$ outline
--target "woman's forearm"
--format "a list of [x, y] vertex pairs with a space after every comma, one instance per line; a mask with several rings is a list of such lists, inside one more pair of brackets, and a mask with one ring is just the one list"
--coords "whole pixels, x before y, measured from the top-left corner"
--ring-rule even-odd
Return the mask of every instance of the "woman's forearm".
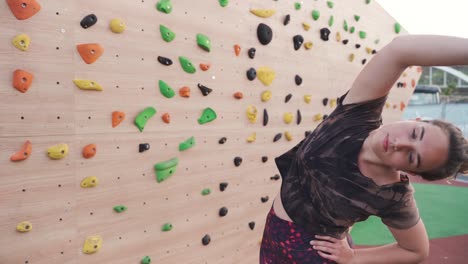
[[353, 264], [387, 264], [420, 263], [427, 257], [428, 253], [426, 252], [413, 252], [402, 248], [396, 243], [391, 244], [377, 247], [358, 249], [354, 249], [355, 255], [353, 259]]

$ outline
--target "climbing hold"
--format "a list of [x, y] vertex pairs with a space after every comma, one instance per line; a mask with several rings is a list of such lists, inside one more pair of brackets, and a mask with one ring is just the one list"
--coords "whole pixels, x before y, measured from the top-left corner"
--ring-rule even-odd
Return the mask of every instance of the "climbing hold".
[[227, 182], [223, 182], [221, 183], [220, 183], [219, 187], [221, 192], [226, 191], [224, 190], [228, 187], [228, 183]]
[[310, 131], [305, 131], [305, 137], [307, 137], [313, 132], [309, 130]]
[[301, 47], [304, 41], [304, 38], [300, 35], [295, 35], [293, 38], [294, 49], [297, 50]]
[[253, 230], [254, 230], [255, 226], [255, 222], [253, 220], [252, 222], [248, 222], [250, 223], [248, 224], [250, 229]]
[[310, 25], [309, 24], [304, 22], [303, 24], [302, 22], [302, 25], [304, 29], [304, 30], [308, 31], [310, 29]]
[[12, 161], [20, 161], [25, 160], [31, 155], [32, 151], [32, 143], [28, 140], [26, 140], [21, 149], [11, 156], [10, 159]]
[[298, 86], [302, 84], [302, 78], [298, 75], [296, 73], [295, 78], [295, 82], [297, 86], [298, 84]]
[[30, 38], [28, 35], [24, 34], [19, 34], [21, 35], [17, 35], [14, 39], [13, 37], [12, 43], [16, 48], [22, 51], [27, 51], [29, 47], [30, 43]]
[[221, 7], [226, 7], [228, 5], [229, 1], [230, 0], [218, 0], [219, 3]]
[[247, 138], [247, 142], [250, 143], [254, 142], [256, 139], [256, 132], [254, 132], [249, 136]]
[[195, 139], [193, 136], [191, 137], [179, 144], [179, 151], [184, 151], [191, 148], [195, 145]]
[[190, 97], [190, 88], [186, 86], [182, 87], [179, 90], [179, 95], [182, 97], [186, 97], [186, 98]]
[[198, 33], [196, 36], [198, 46], [204, 50], [208, 52], [212, 51], [211, 50], [211, 42], [209, 38], [205, 35]]
[[161, 36], [165, 42], [170, 42], [175, 39], [176, 36], [174, 32], [167, 27], [161, 24], [160, 26], [160, 30]]
[[285, 26], [289, 24], [290, 20], [290, 15], [288, 15], [290, 14], [286, 15], [283, 21], [283, 25], [285, 25]]
[[95, 14], [90, 14], [86, 16], [81, 20], [80, 24], [82, 28], [86, 29], [96, 24], [98, 19], [97, 18]]
[[239, 56], [239, 55], [241, 51], [241, 47], [237, 44], [235, 44], [234, 47], [235, 55], [238, 56]]
[[274, 142], [279, 141], [277, 140], [281, 139], [282, 135], [283, 134], [279, 133], [275, 135], [273, 141]]
[[285, 97], [285, 103], [290, 102], [288, 101], [292, 98], [292, 94], [291, 93], [289, 94]]
[[141, 263], [142, 264], [151, 264], [151, 258], [148, 256], [146, 256], [142, 258]]
[[340, 42], [341, 40], [341, 36], [340, 32], [336, 32], [335, 39], [336, 37], [336, 41]]
[[276, 13], [276, 10], [270, 9], [250, 9], [250, 12], [255, 15], [259, 17], [266, 18], [270, 17]]
[[269, 118], [268, 114], [267, 109], [264, 109], [263, 114], [263, 126], [266, 126], [268, 124]]
[[268, 157], [266, 156], [262, 156], [262, 162], [265, 163], [268, 161]]
[[296, 10], [300, 10], [302, 5], [300, 2], [296, 2], [295, 5], [294, 4]]
[[262, 45], [266, 45], [270, 43], [272, 39], [273, 35], [272, 29], [267, 25], [263, 23], [260, 23], [257, 28], [257, 36], [259, 40], [259, 41]]
[[88, 90], [103, 91], [103, 87], [101, 85], [94, 81], [90, 80], [75, 79], [74, 81], [73, 79], [74, 84], [79, 88], [83, 90]]
[[334, 4], [333, 2], [329, 1], [327, 1], [327, 5], [329, 8], [333, 8]]
[[62, 143], [62, 144], [55, 145], [51, 147], [48, 148], [47, 153], [50, 159], [61, 159], [67, 156], [68, 155], [68, 151], [69, 149], [67, 144]]
[[279, 174], [275, 174], [275, 175], [269, 178], [272, 180], [279, 180], [280, 178]]
[[242, 92], [238, 91], [239, 92], [236, 92], [233, 94], [234, 98], [238, 99], [242, 99], [243, 97], [243, 96]]
[[34, 78], [33, 74], [29, 72], [22, 70], [18, 69], [14, 71], [13, 76], [13, 87], [22, 93], [24, 93], [28, 91]]
[[20, 222], [16, 227], [16, 230], [20, 232], [28, 232], [32, 230], [32, 224], [28, 221], [22, 221], [24, 222]]
[[361, 39], [365, 39], [367, 35], [366, 32], [362, 31], [359, 31], [359, 36]]
[[397, 21], [394, 25], [394, 27], [395, 33], [399, 34], [401, 30], [401, 26]]
[[223, 217], [227, 215], [228, 211], [228, 208], [227, 207], [223, 207], [221, 208], [220, 208], [219, 212], [219, 216]]
[[170, 122], [170, 114], [168, 113], [164, 113], [161, 117], [164, 123], [169, 124]]
[[222, 137], [218, 142], [220, 144], [224, 144], [227, 140], [227, 138], [226, 137]]
[[165, 223], [162, 227], [162, 231], [167, 232], [167, 231], [171, 231], [173, 227], [172, 224], [168, 223]]
[[196, 69], [190, 61], [189, 59], [183, 56], [179, 56], [179, 61], [182, 67], [185, 72], [190, 73], [192, 74], [196, 72]]
[[332, 107], [332, 108], [336, 106], [337, 103], [337, 99], [334, 98], [330, 100], [330, 107]]
[[95, 156], [96, 152], [96, 145], [94, 144], [88, 144], [83, 148], [82, 155], [84, 158], [89, 159]]
[[209, 235], [207, 233], [202, 239], [202, 244], [206, 246], [207, 245], [211, 242], [211, 239]]
[[366, 4], [369, 4], [371, 1], [372, 0], [366, 0]]
[[251, 48], [248, 50], [248, 54], [249, 58], [254, 59], [256, 53], [256, 49], [255, 48]]
[[140, 131], [142, 133], [148, 120], [152, 117], [153, 117], [156, 112], [156, 110], [155, 108], [150, 106], [146, 108], [137, 115], [134, 121], [134, 123], [138, 128]]
[[315, 115], [314, 116], [314, 121], [318, 121], [322, 120], [323, 116], [321, 114], [317, 114]]
[[97, 236], [97, 235], [95, 236], [90, 236], [86, 238], [83, 248], [83, 253], [88, 254], [96, 253], [102, 246], [103, 240], [101, 236]]
[[164, 65], [169, 66], [173, 64], [172, 60], [168, 58], [160, 56], [159, 55], [157, 59], [158, 61], [159, 62]]
[[312, 48], [313, 44], [312, 42], [308, 41], [309, 42], [304, 43], [304, 47], [307, 49], [308, 49]]
[[304, 95], [304, 100], [308, 105], [311, 101], [312, 96], [310, 95]]
[[364, 65], [365, 64], [367, 60], [365, 59], [364, 59], [360, 62]]
[[115, 127], [119, 125], [125, 118], [125, 113], [120, 111], [116, 111], [112, 112], [112, 127]]
[[156, 172], [156, 178], [158, 183], [159, 183], [167, 179], [175, 173], [177, 167], [179, 159], [176, 157], [169, 160], [158, 163], [154, 165], [154, 168]]
[[324, 116], [323, 114], [323, 119], [325, 120], [328, 116], [326, 113]]
[[110, 28], [113, 33], [118, 33], [116, 34], [122, 33], [124, 32], [126, 28], [126, 24], [120, 19], [115, 18], [110, 21]]
[[355, 28], [353, 25], [350, 29], [350, 31], [348, 31], [352, 34], [353, 32], [354, 34]]
[[205, 196], [210, 194], [211, 192], [212, 191], [208, 188], [206, 188], [202, 190], [202, 195]]
[[298, 108], [297, 112], [297, 116], [296, 123], [298, 126], [300, 124], [302, 120], [302, 116], [300, 111]]
[[210, 66], [210, 64], [206, 63], [200, 63], [200, 69], [203, 71], [205, 71], [209, 70]]
[[347, 33], [348, 29], [348, 24], [346, 20], [344, 20], [343, 25], [344, 32], [345, 30]]
[[202, 114], [198, 120], [199, 125], [200, 124], [204, 124], [212, 121], [216, 119], [217, 117], [216, 112], [212, 109], [208, 107], [204, 109]]
[[98, 180], [96, 176], [90, 176], [85, 178], [81, 181], [80, 186], [83, 188], [90, 188], [94, 187], [98, 185]]
[[257, 74], [256, 70], [254, 68], [250, 68], [246, 73], [248, 80], [252, 81], [256, 78]]
[[123, 212], [127, 210], [127, 207], [122, 205], [116, 205], [118, 206], [114, 206], [113, 209], [115, 212], [119, 213]]
[[33, 16], [41, 10], [41, 5], [35, 0], [8, 0], [6, 1], [11, 11], [15, 17], [19, 20], [25, 20]]
[[292, 134], [288, 131], [286, 131], [285, 134], [285, 138], [289, 141], [293, 140]]
[[270, 100], [272, 96], [272, 92], [269, 90], [265, 90], [267, 91], [262, 92], [261, 97], [262, 102], [266, 102]]
[[411, 85], [414, 89], [416, 87], [416, 83], [415, 79], [412, 79], [411, 81]]
[[293, 114], [289, 112], [285, 112], [287, 113], [284, 113], [283, 117], [283, 121], [287, 124], [290, 124], [292, 122], [293, 118]]
[[355, 57], [354, 53], [353, 53], [349, 55], [348, 60], [351, 62], [353, 62]]
[[360, 19], [360, 16], [358, 15], [354, 15], [354, 18], [357, 23]]
[[212, 89], [205, 86], [199, 83], [198, 85], [197, 85], [200, 91], [202, 92], [203, 96], [205, 96], [209, 95], [212, 91]]
[[334, 19], [333, 15], [331, 16], [330, 17], [328, 23], [329, 27], [332, 27], [334, 23]]
[[269, 200], [269, 196], [264, 196], [266, 197], [261, 197], [261, 202], [264, 203], [265, 203]]
[[175, 91], [165, 82], [161, 80], [159, 80], [159, 88], [160, 92], [164, 97], [169, 98], [173, 98], [171, 97], [175, 96]]
[[322, 28], [320, 31], [321, 39], [325, 41], [328, 41], [329, 39], [330, 30], [327, 28]]
[[402, 100], [400, 103], [400, 110], [403, 111], [405, 109], [406, 105]]
[[85, 63], [90, 64], [94, 63], [103, 53], [104, 51], [103, 47], [100, 44], [96, 43], [92, 43], [88, 44], [81, 44], [77, 45], [77, 50]]
[[249, 123], [256, 123], [257, 119], [257, 110], [255, 106], [251, 105], [249, 105], [246, 112], [248, 120], [251, 122]]
[[266, 66], [257, 68], [258, 78], [264, 85], [268, 86], [272, 83], [276, 76], [276, 73], [270, 68]]
[[150, 145], [147, 143], [142, 143], [140, 144], [139, 145], [139, 152], [141, 153], [150, 149]]
[[349, 42], [349, 41], [350, 40], [346, 39], [341, 42], [345, 45]]
[[243, 160], [241, 157], [235, 157], [234, 161], [234, 165], [237, 167], [240, 166]]
[[328, 98], [323, 98], [322, 101], [322, 102], [325, 107], [328, 103], [329, 98], [328, 100]]
[[313, 10], [312, 13], [312, 17], [315, 21], [319, 19], [320, 15], [320, 11], [316, 10]]
[[156, 9], [161, 12], [168, 14], [171, 13], [172, 9], [172, 2], [171, 4], [170, 0], [159, 0], [156, 5]]

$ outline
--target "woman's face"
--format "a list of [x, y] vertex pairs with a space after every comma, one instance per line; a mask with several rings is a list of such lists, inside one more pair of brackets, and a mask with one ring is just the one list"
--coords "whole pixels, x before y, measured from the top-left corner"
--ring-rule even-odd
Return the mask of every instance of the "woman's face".
[[371, 148], [382, 164], [403, 171], [416, 173], [428, 171], [439, 168], [444, 165], [448, 157], [449, 141], [448, 137], [440, 127], [428, 123], [417, 121], [402, 121], [382, 126], [371, 133]]

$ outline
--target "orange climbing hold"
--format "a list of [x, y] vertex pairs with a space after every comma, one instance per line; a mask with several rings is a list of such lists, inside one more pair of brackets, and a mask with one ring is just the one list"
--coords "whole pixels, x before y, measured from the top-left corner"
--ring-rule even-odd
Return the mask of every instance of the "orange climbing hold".
[[169, 113], [165, 113], [162, 115], [162, 119], [165, 123], [169, 124], [170, 122], [170, 117]]
[[190, 88], [186, 86], [185, 86], [179, 89], [179, 95], [182, 97], [186, 97], [186, 98], [190, 97]]
[[206, 64], [200, 63], [200, 68], [202, 71], [206, 71], [209, 70], [210, 66], [210, 64]]
[[88, 159], [94, 157], [96, 153], [96, 145], [94, 144], [87, 144], [83, 149], [83, 150], [82, 154], [84, 158]]
[[405, 109], [406, 105], [402, 100], [400, 103], [400, 110], [403, 111]]
[[23, 145], [23, 147], [17, 152], [10, 157], [10, 160], [13, 161], [21, 161], [26, 159], [31, 155], [32, 149], [32, 144], [28, 139]]
[[414, 89], [416, 85], [416, 82], [413, 78], [411, 81], [411, 84]]
[[242, 99], [243, 97], [243, 96], [242, 92], [237, 92], [232, 95], [237, 99]]
[[15, 17], [19, 20], [24, 20], [29, 18], [33, 16], [41, 10], [41, 5], [35, 0], [7, 0], [7, 3], [11, 11]]
[[103, 53], [104, 51], [103, 47], [99, 44], [95, 43], [92, 43], [88, 44], [81, 44], [77, 45], [77, 49], [79, 53], [82, 58], [87, 64], [91, 64], [95, 62]]
[[123, 112], [118, 111], [114, 111], [113, 113], [112, 111], [112, 127], [115, 127], [119, 125], [125, 118], [125, 113]]
[[13, 87], [19, 91], [23, 93], [27, 92], [32, 82], [34, 77], [32, 73], [27, 72], [23, 70], [17, 69], [13, 74]]
[[235, 44], [234, 46], [234, 50], [237, 57], [238, 56], [240, 55], [241, 47], [237, 44]]

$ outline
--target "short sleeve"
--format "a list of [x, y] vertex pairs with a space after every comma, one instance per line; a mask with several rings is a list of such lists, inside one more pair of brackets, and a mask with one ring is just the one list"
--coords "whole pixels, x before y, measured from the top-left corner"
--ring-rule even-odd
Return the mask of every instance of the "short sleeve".
[[410, 190], [404, 194], [402, 198], [393, 205], [386, 209], [380, 216], [383, 223], [388, 226], [393, 228], [402, 229], [407, 229], [417, 224], [420, 218], [419, 212], [414, 197], [414, 189], [409, 184]]

